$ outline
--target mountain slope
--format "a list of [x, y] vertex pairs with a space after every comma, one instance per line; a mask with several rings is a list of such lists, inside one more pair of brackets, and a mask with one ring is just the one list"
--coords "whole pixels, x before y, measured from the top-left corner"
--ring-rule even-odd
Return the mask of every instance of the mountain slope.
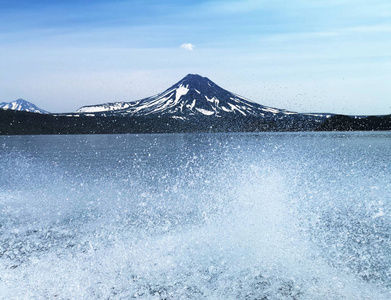
[[37, 107], [37, 106], [32, 103], [22, 99], [20, 99], [10, 102], [4, 102], [0, 103], [0, 109], [8, 110], [13, 110], [31, 112], [45, 114], [46, 114], [50, 113], [46, 111]]
[[259, 104], [221, 88], [206, 77], [202, 77], [198, 75], [190, 74], [168, 89], [161, 93], [144, 99], [132, 102], [118, 102], [82, 107], [76, 112], [81, 113], [96, 113], [106, 115], [139, 116], [151, 116], [155, 115], [164, 116], [186, 120], [199, 116], [207, 116], [220, 117], [229, 115], [273, 117], [277, 115], [296, 115], [297, 113], [265, 106]]

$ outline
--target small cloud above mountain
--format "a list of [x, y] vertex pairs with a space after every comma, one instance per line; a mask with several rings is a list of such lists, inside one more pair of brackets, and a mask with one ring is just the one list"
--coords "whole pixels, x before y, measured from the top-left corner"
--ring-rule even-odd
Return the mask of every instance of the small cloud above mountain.
[[183, 43], [180, 47], [184, 49], [189, 51], [193, 51], [195, 47], [193, 44], [189, 43]]

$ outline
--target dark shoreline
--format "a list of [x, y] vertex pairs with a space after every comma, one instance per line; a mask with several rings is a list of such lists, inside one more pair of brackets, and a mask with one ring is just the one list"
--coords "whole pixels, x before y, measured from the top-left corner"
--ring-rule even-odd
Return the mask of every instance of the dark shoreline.
[[251, 116], [244, 117], [237, 115], [230, 117], [213, 118], [209, 117], [200, 117], [187, 121], [162, 116], [158, 117], [122, 116], [86, 116], [82, 114], [43, 114], [9, 110], [0, 110], [0, 135], [31, 135], [54, 134], [121, 134], [132, 133], [136, 134], [149, 133], [181, 133], [204, 132], [287, 132], [310, 131], [386, 131], [391, 130], [391, 115], [358, 117], [343, 115], [334, 115], [329, 118], [321, 119], [302, 114], [295, 116], [276, 119]]

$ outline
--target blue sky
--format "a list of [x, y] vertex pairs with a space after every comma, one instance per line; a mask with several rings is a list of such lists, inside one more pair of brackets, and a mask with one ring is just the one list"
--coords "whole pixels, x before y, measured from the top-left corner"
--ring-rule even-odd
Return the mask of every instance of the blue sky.
[[189, 73], [196, 73], [208, 77], [222, 87], [265, 105], [302, 112], [328, 112], [352, 114], [391, 114], [391, 0], [348, 1], [330, 0], [267, 1], [259, 0], [227, 1], [132, 1], [83, 0], [79, 1], [23, 0], [0, 1], [0, 102], [24, 98], [47, 110], [54, 112], [74, 111], [84, 105], [118, 101], [132, 101], [161, 92]]

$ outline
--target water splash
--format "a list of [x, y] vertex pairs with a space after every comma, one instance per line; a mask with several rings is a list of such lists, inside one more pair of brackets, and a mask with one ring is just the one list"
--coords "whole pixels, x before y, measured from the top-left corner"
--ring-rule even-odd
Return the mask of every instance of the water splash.
[[[334, 135], [327, 135], [328, 149], [324, 149], [324, 141], [314, 148], [312, 136], [277, 135], [130, 136], [117, 138], [115, 147], [96, 138], [72, 137], [67, 139], [85, 140], [77, 151], [70, 147], [71, 141], [63, 140], [59, 150], [58, 141], [42, 138], [31, 148], [17, 144], [16, 151], [3, 151], [1, 157], [2, 191], [0, 197], [1, 223], [0, 246], [0, 298], [66, 299], [70, 298], [91, 299], [330, 299], [390, 299], [389, 225], [389, 204], [386, 196], [390, 190], [389, 176], [381, 161], [376, 168], [362, 160], [341, 156], [341, 160], [327, 157], [329, 149], [340, 149]], [[42, 144], [56, 154], [50, 157], [39, 151]], [[95, 159], [97, 154], [89, 150], [99, 148], [99, 159]], [[334, 181], [339, 171], [341, 181]]]

